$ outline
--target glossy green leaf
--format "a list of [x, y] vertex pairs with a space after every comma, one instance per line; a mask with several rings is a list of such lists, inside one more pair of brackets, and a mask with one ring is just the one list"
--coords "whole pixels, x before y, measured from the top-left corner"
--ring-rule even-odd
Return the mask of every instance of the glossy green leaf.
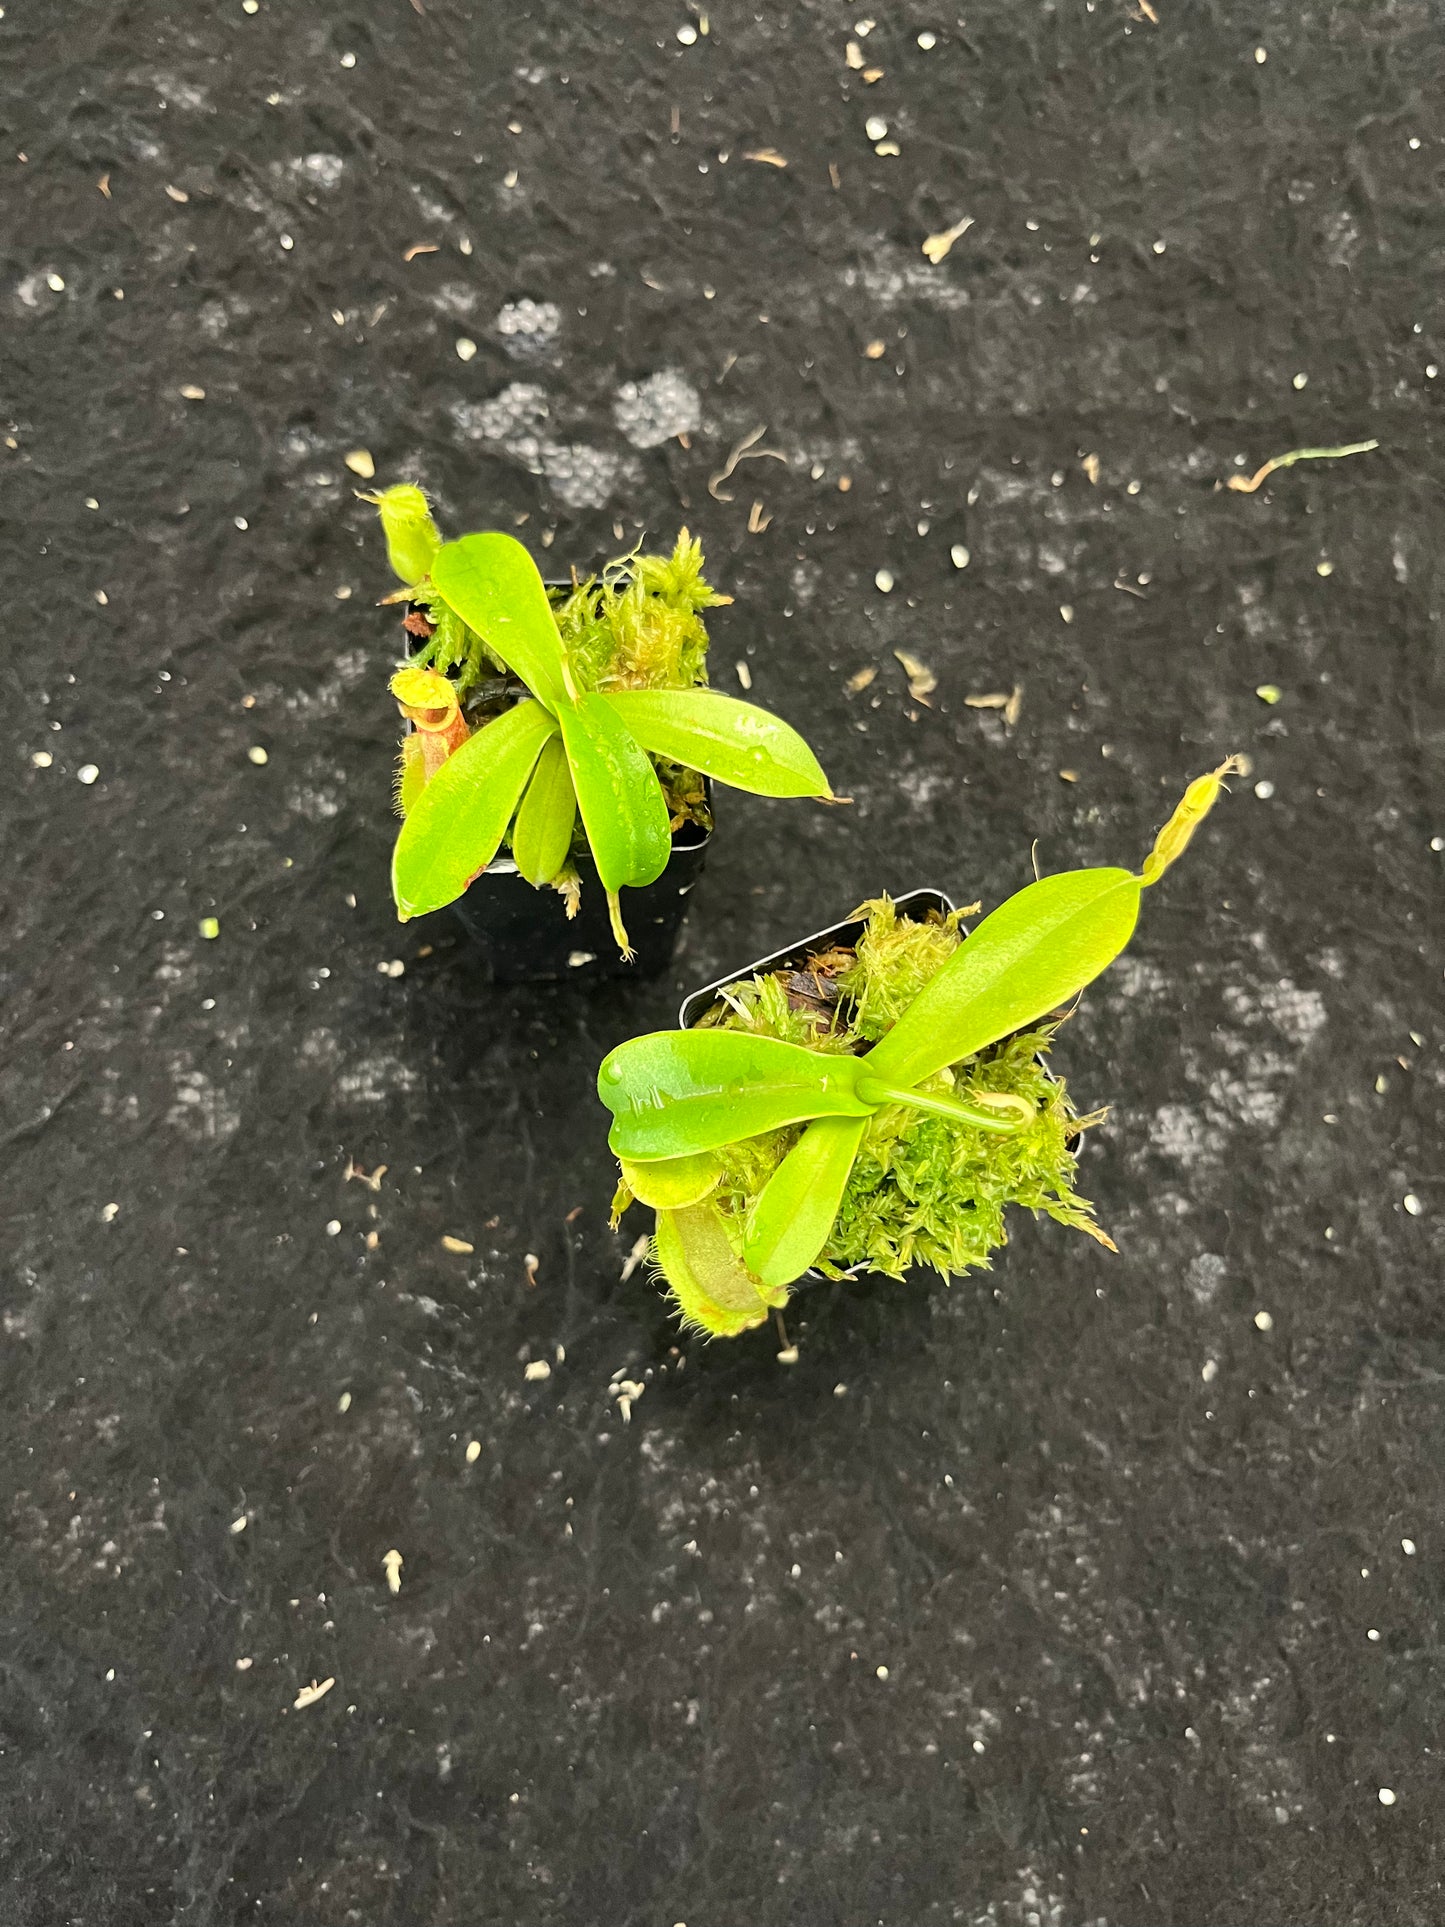
[[1009, 899], [980, 924], [925, 987], [888, 1034], [861, 1061], [871, 1075], [898, 1085], [913, 1085], [1059, 1008], [1102, 972], [1125, 947], [1136, 925], [1140, 902], [1141, 878], [1120, 868], [1070, 871], [1035, 882]]
[[667, 865], [672, 847], [669, 814], [658, 777], [647, 755], [603, 696], [583, 693], [574, 704], [564, 704], [558, 713], [579, 809], [603, 887], [610, 892], [655, 881]]
[[538, 569], [525, 547], [512, 536], [499, 532], [474, 533], [443, 545], [431, 560], [431, 583], [446, 602], [486, 643], [496, 656], [517, 674], [548, 709], [555, 709], [568, 700], [560, 634]]
[[604, 1060], [598, 1075], [598, 1095], [615, 1116], [608, 1141], [617, 1156], [642, 1162], [707, 1151], [790, 1124], [822, 1116], [866, 1116], [870, 1108], [858, 1099], [853, 1088], [863, 1059], [823, 1054], [775, 1039], [719, 1030], [655, 1032], [620, 1045]]
[[526, 700], [475, 733], [446, 760], [411, 805], [395, 845], [392, 864], [393, 893], [402, 921], [453, 902], [497, 851], [543, 745], [557, 727], [555, 719], [537, 703]]
[[576, 799], [565, 748], [560, 736], [554, 736], [545, 743], [518, 810], [511, 837], [512, 854], [521, 875], [538, 888], [552, 882], [569, 856], [576, 813]]
[[804, 739], [786, 723], [757, 706], [707, 689], [653, 689], [609, 693], [607, 699], [643, 748], [741, 790], [774, 797], [830, 796], [832, 792], [822, 769]]
[[778, 1301], [776, 1293], [766, 1293], [735, 1253], [721, 1219], [714, 1206], [703, 1204], [679, 1210], [659, 1211], [654, 1245], [656, 1258], [668, 1281], [685, 1324], [715, 1336], [733, 1336], [765, 1322], [770, 1304]]
[[828, 1240], [869, 1121], [864, 1117], [824, 1117], [813, 1122], [770, 1177], [749, 1211], [744, 1247], [745, 1265], [765, 1286], [780, 1288], [790, 1284], [812, 1265]]
[[722, 1169], [720, 1161], [709, 1152], [643, 1163], [620, 1159], [623, 1182], [638, 1201], [655, 1209], [678, 1209], [698, 1203], [712, 1193], [720, 1181]]

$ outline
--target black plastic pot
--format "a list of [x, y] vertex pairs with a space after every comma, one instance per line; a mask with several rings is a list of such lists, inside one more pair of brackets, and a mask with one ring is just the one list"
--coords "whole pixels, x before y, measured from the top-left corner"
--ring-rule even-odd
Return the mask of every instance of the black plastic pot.
[[[695, 1027], [717, 1001], [720, 992], [735, 982], [806, 962], [808, 956], [833, 946], [854, 947], [866, 928], [865, 919], [848, 919], [733, 971], [685, 997], [679, 1011], [679, 1026], [684, 1029]], [[922, 887], [893, 899], [897, 910], [913, 921], [923, 921], [931, 911], [945, 916], [956, 908], [946, 893]], [[794, 1286], [831, 1282], [825, 1273], [811, 1268], [802, 1274]], [[852, 1266], [842, 1275], [853, 1280], [868, 1275], [867, 1265]]]
[[[866, 919], [850, 919], [829, 927], [751, 963], [743, 965], [688, 995], [679, 1009], [679, 1028], [694, 1028], [726, 988], [735, 982], [793, 965], [802, 965], [809, 955], [833, 946], [854, 947], [866, 928]], [[894, 899], [896, 909], [913, 921], [924, 921], [931, 911], [946, 916], [956, 908], [950, 898], [941, 891], [921, 887]]]
[[582, 883], [578, 916], [568, 920], [563, 899], [552, 887], [535, 888], [520, 875], [510, 857], [497, 857], [452, 906], [498, 983], [657, 976], [670, 966], [689, 895], [701, 873], [712, 832], [688, 822], [675, 833], [668, 866], [654, 884], [622, 891], [623, 919], [636, 954], [631, 964], [623, 960], [611, 930], [606, 897], [589, 850], [585, 846], [573, 857]]
[[[451, 907], [482, 956], [494, 982], [509, 983], [658, 976], [670, 966], [689, 895], [701, 873], [712, 832], [688, 822], [674, 835], [669, 865], [655, 883], [622, 893], [623, 918], [635, 955], [631, 963], [622, 958], [611, 928], [606, 898], [586, 842], [573, 856], [582, 886], [577, 916], [568, 920], [563, 898], [549, 886], [538, 890], [522, 878], [510, 856], [498, 856]], [[497, 683], [508, 702], [526, 694], [524, 685]], [[548, 581], [547, 590], [565, 593], [572, 588], [570, 581]], [[711, 782], [705, 784], [710, 815], [716, 806]], [[409, 613], [423, 609], [421, 604], [408, 603]]]

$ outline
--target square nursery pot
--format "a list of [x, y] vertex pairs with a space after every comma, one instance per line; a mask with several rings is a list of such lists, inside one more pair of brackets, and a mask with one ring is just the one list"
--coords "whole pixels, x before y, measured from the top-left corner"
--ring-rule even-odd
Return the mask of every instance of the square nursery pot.
[[[496, 857], [451, 907], [483, 958], [494, 982], [506, 984], [657, 976], [670, 967], [689, 894], [702, 871], [712, 831], [688, 822], [673, 836], [671, 857], [663, 874], [651, 885], [625, 891], [623, 917], [636, 954], [632, 964], [623, 960], [613, 936], [605, 896], [586, 842], [573, 858], [583, 887], [577, 916], [569, 921], [561, 895], [549, 887], [535, 889], [521, 877], [509, 855]], [[548, 581], [548, 591], [569, 592], [571, 582]], [[710, 816], [716, 806], [712, 784], [704, 781]], [[526, 692], [518, 683], [507, 691], [512, 700]], [[409, 613], [421, 611], [421, 604], [408, 603]]]
[[[717, 1001], [720, 992], [736, 981], [790, 966], [801, 966], [810, 955], [831, 947], [855, 946], [867, 925], [864, 919], [847, 919], [732, 971], [688, 995], [679, 1008], [679, 1026], [684, 1029], [694, 1028]], [[894, 899], [896, 910], [913, 921], [924, 921], [931, 911], [947, 916], [956, 906], [944, 892], [922, 887]], [[823, 1273], [812, 1268], [799, 1279], [798, 1284], [830, 1282]], [[867, 1275], [867, 1266], [860, 1265], [849, 1268], [844, 1276], [855, 1279]]]
[[631, 964], [623, 960], [611, 930], [606, 897], [590, 852], [585, 846], [573, 857], [582, 885], [578, 915], [569, 921], [562, 897], [550, 886], [536, 889], [521, 876], [510, 856], [494, 859], [452, 906], [488, 966], [494, 981], [505, 984], [658, 976], [670, 966], [691, 890], [701, 874], [712, 832], [691, 821], [674, 833], [668, 866], [654, 883], [622, 892], [623, 919], [636, 954]]

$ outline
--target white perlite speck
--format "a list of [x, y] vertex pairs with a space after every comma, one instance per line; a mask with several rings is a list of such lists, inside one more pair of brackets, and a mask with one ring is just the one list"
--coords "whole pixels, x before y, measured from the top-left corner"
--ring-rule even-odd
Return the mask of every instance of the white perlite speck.
[[289, 167], [292, 173], [324, 189], [333, 189], [340, 183], [344, 170], [344, 162], [341, 156], [324, 152], [316, 152], [291, 161]]

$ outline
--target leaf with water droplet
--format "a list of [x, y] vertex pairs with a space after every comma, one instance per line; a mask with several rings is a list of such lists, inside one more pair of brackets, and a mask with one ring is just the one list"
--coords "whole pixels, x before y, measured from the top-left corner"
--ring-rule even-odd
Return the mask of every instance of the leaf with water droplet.
[[604, 889], [610, 892], [655, 881], [665, 869], [671, 852], [670, 817], [660, 782], [649, 758], [602, 695], [589, 693], [559, 707], [559, 720], [580, 814]]
[[713, 691], [656, 689], [612, 692], [605, 698], [644, 749], [749, 793], [778, 797], [830, 796], [832, 792], [825, 775], [805, 740], [788, 724], [755, 705]]
[[641, 1163], [709, 1151], [734, 1141], [819, 1116], [866, 1116], [872, 1108], [858, 1099], [853, 1089], [862, 1059], [819, 1053], [775, 1039], [724, 1030], [656, 1032], [627, 1042], [608, 1056], [599, 1071], [598, 1095], [615, 1116], [608, 1142], [617, 1156]]

